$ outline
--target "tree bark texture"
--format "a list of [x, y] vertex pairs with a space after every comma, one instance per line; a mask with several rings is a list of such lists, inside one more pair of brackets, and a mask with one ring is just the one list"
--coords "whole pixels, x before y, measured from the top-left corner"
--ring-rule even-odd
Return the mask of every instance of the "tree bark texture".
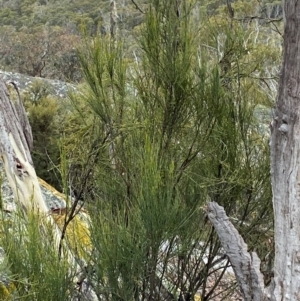
[[38, 181], [33, 164], [30, 152], [30, 149], [32, 145], [32, 139], [31, 128], [26, 115], [21, 99], [19, 98], [17, 103], [15, 104], [10, 100], [9, 93], [3, 80], [0, 80], [0, 152], [1, 158], [4, 163], [5, 171], [10, 184], [14, 192], [16, 199], [27, 212], [31, 210], [42, 213], [47, 213], [48, 209], [43, 199]]
[[210, 202], [208, 205], [207, 212], [208, 216], [214, 227], [217, 233], [226, 254], [230, 261], [238, 282], [245, 301], [257, 301], [268, 300], [262, 274], [260, 271], [260, 260], [255, 252], [248, 253], [247, 245], [232, 224], [226, 214], [223, 207], [219, 206], [216, 202]]
[[300, 112], [300, 1], [296, 0], [286, 0], [284, 3], [284, 18], [285, 22], [284, 37], [284, 48], [282, 69], [280, 75], [278, 96], [274, 112], [274, 119], [271, 124], [271, 138], [270, 142], [271, 154], [271, 172], [275, 226], [275, 248], [274, 281], [275, 287], [273, 300], [295, 301], [300, 300], [300, 118], [299, 120]]

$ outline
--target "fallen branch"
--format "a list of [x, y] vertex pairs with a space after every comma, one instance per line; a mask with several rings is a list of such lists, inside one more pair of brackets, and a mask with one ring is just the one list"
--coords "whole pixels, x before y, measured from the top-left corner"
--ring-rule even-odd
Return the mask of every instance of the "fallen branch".
[[269, 295], [263, 281], [263, 276], [260, 270], [260, 260], [255, 252], [248, 252], [246, 243], [230, 221], [225, 212], [224, 208], [220, 206], [215, 202], [209, 202], [207, 208], [207, 214], [217, 233], [226, 254], [230, 261], [238, 282], [245, 301], [256, 301], [269, 300]]

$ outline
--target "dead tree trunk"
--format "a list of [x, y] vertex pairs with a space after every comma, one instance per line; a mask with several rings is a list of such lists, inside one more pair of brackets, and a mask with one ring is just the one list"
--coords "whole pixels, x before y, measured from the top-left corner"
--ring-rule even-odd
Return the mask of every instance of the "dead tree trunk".
[[271, 171], [273, 195], [273, 202], [275, 222], [275, 253], [274, 276], [275, 285], [274, 300], [289, 300], [293, 301], [300, 300], [300, 117], [300, 51], [299, 47], [300, 39], [300, 3], [296, 0], [285, 0], [284, 3], [285, 28], [284, 33], [284, 47], [283, 62], [280, 76], [278, 96], [275, 108], [275, 117], [272, 123], [271, 130]]
[[110, 34], [112, 39], [114, 39], [116, 38], [117, 30], [117, 11], [116, 4], [115, 0], [111, 0], [110, 4], [111, 8], [110, 15]]
[[[6, 86], [2, 79], [0, 79], [0, 158], [3, 162], [6, 175], [14, 193], [15, 199], [26, 213], [32, 212], [40, 216], [42, 222], [51, 224], [55, 241], [55, 246], [58, 251], [61, 240], [61, 232], [50, 213], [42, 194], [38, 179], [34, 168], [30, 152], [32, 141], [32, 137], [31, 128], [19, 94], [18, 102], [14, 104], [11, 100]], [[71, 269], [77, 269], [80, 273], [80, 269], [67, 245], [64, 253], [69, 260]], [[84, 286], [83, 290], [88, 300], [97, 300], [96, 296], [92, 289], [83, 282], [84, 283], [80, 284]]]
[[271, 138], [270, 142], [271, 154], [271, 172], [275, 226], [275, 252], [274, 277], [269, 288], [264, 288], [259, 269], [259, 260], [255, 254], [248, 253], [245, 243], [228, 219], [223, 208], [214, 203], [208, 203], [208, 217], [213, 224], [219, 236], [223, 246], [231, 262], [241, 289], [244, 295], [245, 300], [300, 301], [300, 295], [300, 45], [300, 1], [296, 0], [283, 0], [285, 25], [284, 34], [284, 49], [282, 69], [280, 75], [278, 96], [275, 108], [275, 116], [271, 126]]
[[16, 199], [24, 210], [28, 211], [32, 210], [41, 213], [47, 213], [48, 209], [43, 199], [37, 177], [34, 169], [30, 152], [30, 149], [32, 145], [32, 138], [31, 129], [22, 103], [20, 97], [17, 103], [14, 104], [10, 99], [7, 88], [3, 80], [0, 80], [0, 149], [1, 159], [3, 160], [6, 174], [10, 184], [14, 192]]

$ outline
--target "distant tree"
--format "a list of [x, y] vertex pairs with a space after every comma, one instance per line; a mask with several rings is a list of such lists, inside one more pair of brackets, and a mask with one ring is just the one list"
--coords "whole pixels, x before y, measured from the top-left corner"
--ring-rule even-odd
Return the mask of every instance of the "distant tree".
[[36, 77], [42, 77], [55, 78], [72, 81], [78, 81], [80, 78], [78, 57], [76, 57], [75, 48], [79, 45], [80, 37], [67, 33], [64, 29], [57, 27], [50, 27], [44, 26], [36, 28], [26, 28], [19, 31], [14, 31], [7, 27], [3, 28], [2, 35], [4, 39], [5, 43], [0, 46], [0, 58], [3, 67], [21, 73]]

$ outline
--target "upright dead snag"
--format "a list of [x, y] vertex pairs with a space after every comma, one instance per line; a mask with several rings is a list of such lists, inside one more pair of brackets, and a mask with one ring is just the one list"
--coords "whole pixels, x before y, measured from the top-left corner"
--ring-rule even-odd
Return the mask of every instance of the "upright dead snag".
[[[23, 105], [17, 89], [18, 99], [16, 104], [11, 100], [6, 86], [3, 80], [0, 78], [0, 157], [4, 164], [5, 172], [15, 197], [16, 202], [28, 213], [33, 212], [42, 217], [42, 221], [52, 226], [55, 242], [55, 246], [58, 250], [61, 238], [61, 231], [50, 213], [42, 194], [38, 178], [36, 174], [30, 152], [32, 141], [32, 137], [31, 128]], [[64, 254], [69, 260], [71, 269], [74, 268], [80, 273], [81, 269], [77, 263], [70, 249], [66, 246]], [[84, 288], [81, 290], [88, 296], [88, 300], [97, 300], [96, 296], [92, 289], [83, 283]]]
[[46, 213], [48, 209], [42, 195], [31, 157], [30, 150], [32, 143], [32, 139], [31, 128], [22, 103], [20, 97], [15, 105], [11, 100], [7, 88], [3, 80], [1, 78], [0, 83], [0, 154], [3, 161], [6, 174], [10, 184], [14, 192], [16, 199], [26, 211], [34, 210], [35, 212]]

